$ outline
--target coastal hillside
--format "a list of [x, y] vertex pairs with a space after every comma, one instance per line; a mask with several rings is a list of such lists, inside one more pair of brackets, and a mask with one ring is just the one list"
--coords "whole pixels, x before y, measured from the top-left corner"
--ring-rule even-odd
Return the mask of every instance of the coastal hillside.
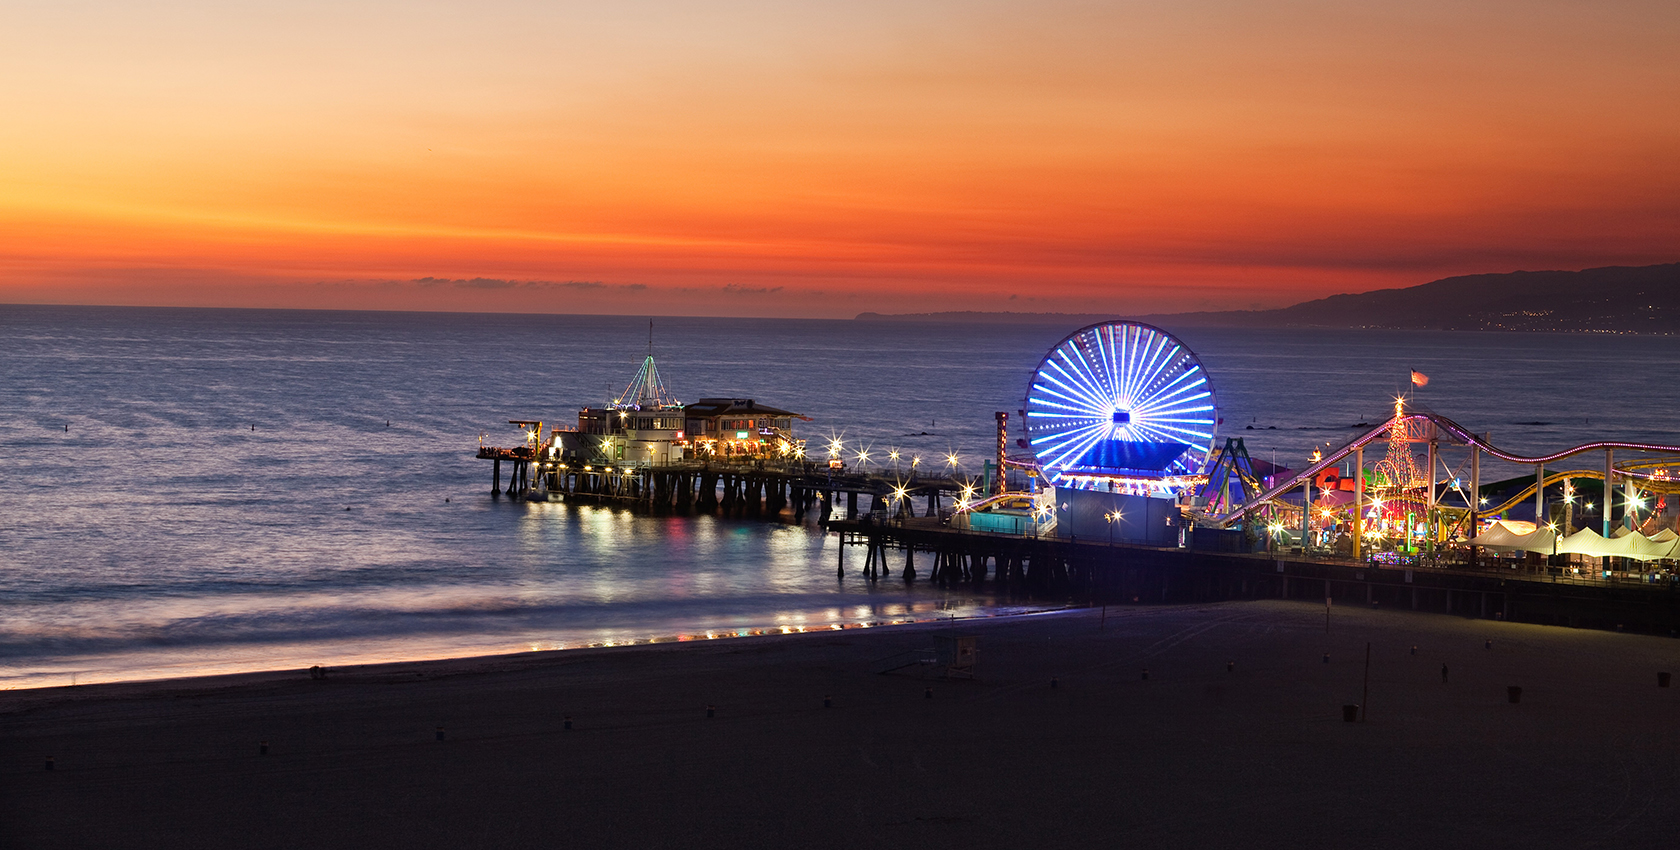
[[[1265, 327], [1368, 327], [1416, 329], [1594, 332], [1680, 334], [1680, 263], [1636, 267], [1609, 267], [1572, 271], [1528, 271], [1450, 277], [1411, 287], [1338, 295], [1272, 310], [1199, 312], [1124, 317], [1182, 326]], [[863, 312], [858, 320], [892, 321], [1092, 323], [1121, 317], [1107, 314], [1069, 314], [956, 312], [888, 315]]]

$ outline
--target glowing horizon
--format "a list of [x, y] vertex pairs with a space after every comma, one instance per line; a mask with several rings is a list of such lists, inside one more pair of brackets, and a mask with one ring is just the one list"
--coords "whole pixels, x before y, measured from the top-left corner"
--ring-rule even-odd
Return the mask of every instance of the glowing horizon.
[[0, 303], [79, 303], [847, 317], [861, 311], [994, 310], [1140, 313], [1281, 306], [1325, 295], [1415, 284], [1455, 274], [1672, 262], [1680, 258], [1680, 57], [1680, 8], [1652, 1], [1588, 4], [1179, 3], [740, 3], [706, 7], [661, 0], [615, 4], [392, 4], [357, 0], [241, 9], [206, 3], [41, 5], [4, 12], [0, 141]]

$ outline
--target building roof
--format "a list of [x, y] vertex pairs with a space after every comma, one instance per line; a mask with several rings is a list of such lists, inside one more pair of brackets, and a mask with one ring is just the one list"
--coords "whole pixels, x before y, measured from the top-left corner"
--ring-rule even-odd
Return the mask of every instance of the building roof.
[[1074, 463], [1069, 466], [1069, 471], [1078, 474], [1088, 474], [1093, 471], [1148, 476], [1163, 476], [1167, 468], [1190, 448], [1187, 444], [1176, 442], [1155, 442], [1110, 439], [1098, 441]]
[[795, 417], [800, 415], [789, 411], [758, 404], [752, 399], [724, 398], [703, 398], [684, 406], [684, 414], [688, 416], [708, 417], [726, 415], [749, 415], [779, 417]]

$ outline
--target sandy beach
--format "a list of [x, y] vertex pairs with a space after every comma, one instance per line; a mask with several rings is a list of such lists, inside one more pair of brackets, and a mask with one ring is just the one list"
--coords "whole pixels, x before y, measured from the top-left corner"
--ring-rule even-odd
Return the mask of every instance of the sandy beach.
[[[1658, 671], [1680, 672], [1680, 641], [1359, 608], [1324, 608], [1285, 601], [1117, 608], [941, 624], [338, 669], [315, 681], [304, 671], [0, 693], [0, 847], [1075, 847], [1671, 847], [1675, 832], [1666, 808], [1677, 790], [1680, 688], [1658, 688]], [[931, 664], [878, 675], [881, 659], [934, 645], [940, 633], [979, 638], [974, 679], [947, 679]], [[1341, 706], [1362, 702], [1367, 642], [1371, 647], [1366, 721], [1344, 723]]]

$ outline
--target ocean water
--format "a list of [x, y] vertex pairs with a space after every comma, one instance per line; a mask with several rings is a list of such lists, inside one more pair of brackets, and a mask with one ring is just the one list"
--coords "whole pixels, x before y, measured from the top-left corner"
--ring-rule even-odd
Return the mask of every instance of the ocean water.
[[[628, 382], [648, 347], [647, 318], [0, 306], [0, 688], [479, 654], [978, 615], [1060, 604], [1059, 600], [1009, 598], [834, 575], [835, 540], [812, 528], [755, 520], [642, 516], [621, 509], [516, 503], [491, 497], [489, 464], [472, 457], [479, 441], [513, 443], [512, 418], [572, 422], [580, 405], [601, 402]], [[1416, 399], [1518, 452], [1540, 452], [1607, 437], [1676, 442], [1671, 389], [1680, 342], [1673, 338], [1368, 331], [1244, 331], [1178, 328], [1213, 378], [1226, 434], [1243, 436], [1253, 456], [1296, 466], [1316, 444], [1345, 442], [1354, 423], [1382, 421], [1413, 367], [1432, 376]], [[799, 428], [814, 443], [835, 436], [883, 461], [890, 448], [936, 461], [953, 452], [976, 474], [992, 443], [992, 411], [1017, 411], [1032, 369], [1072, 327], [657, 318], [652, 339], [666, 385], [680, 398], [743, 396], [812, 417]]]

